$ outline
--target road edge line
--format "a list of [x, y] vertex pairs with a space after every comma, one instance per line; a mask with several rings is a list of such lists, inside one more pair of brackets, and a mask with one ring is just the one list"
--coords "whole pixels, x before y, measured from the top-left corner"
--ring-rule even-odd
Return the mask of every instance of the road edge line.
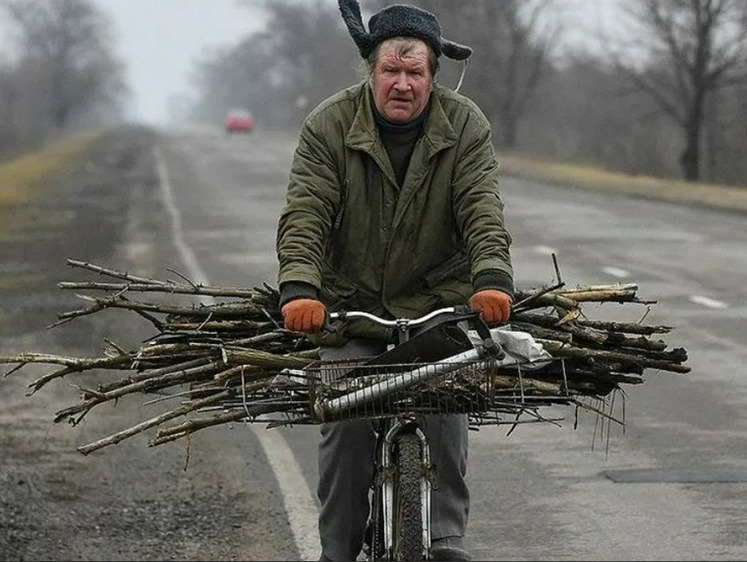
[[[314, 498], [298, 463], [287, 441], [279, 431], [270, 431], [258, 428], [252, 422], [246, 424], [255, 435], [263, 449], [283, 496], [283, 503], [297, 549], [302, 560], [313, 560], [318, 557], [319, 547], [316, 541], [316, 523], [318, 512]], [[170, 218], [172, 239], [179, 255], [193, 281], [207, 285], [209, 282], [194, 253], [184, 239], [181, 215], [174, 202], [170, 179], [161, 150], [156, 145], [153, 150], [160, 192], [164, 206]], [[208, 302], [215, 302], [214, 297], [205, 297]]]

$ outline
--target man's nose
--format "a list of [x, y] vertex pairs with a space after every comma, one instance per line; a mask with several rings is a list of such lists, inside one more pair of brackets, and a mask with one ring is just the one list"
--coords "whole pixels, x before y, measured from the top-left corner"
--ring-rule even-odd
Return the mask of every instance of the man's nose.
[[402, 72], [397, 75], [395, 82], [395, 86], [398, 90], [405, 91], [410, 89], [410, 84], [407, 78], [407, 74], [404, 72]]

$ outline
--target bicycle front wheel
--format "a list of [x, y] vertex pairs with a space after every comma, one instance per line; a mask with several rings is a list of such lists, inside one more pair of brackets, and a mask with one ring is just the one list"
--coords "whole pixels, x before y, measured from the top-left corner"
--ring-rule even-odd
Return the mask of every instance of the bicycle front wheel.
[[423, 541], [423, 519], [421, 485], [424, 474], [424, 469], [421, 457], [421, 441], [417, 435], [410, 433], [404, 433], [398, 437], [395, 443], [395, 475], [396, 481], [394, 503], [394, 521], [393, 532], [394, 560], [425, 560], [425, 551]]

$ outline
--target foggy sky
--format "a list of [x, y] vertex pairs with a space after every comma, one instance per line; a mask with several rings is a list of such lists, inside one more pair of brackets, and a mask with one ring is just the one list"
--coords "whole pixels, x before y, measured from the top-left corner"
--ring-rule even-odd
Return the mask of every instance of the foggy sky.
[[133, 119], [156, 124], [168, 121], [178, 110], [181, 100], [190, 94], [190, 73], [192, 65], [202, 55], [222, 46], [232, 45], [246, 35], [262, 27], [263, 21], [257, 11], [247, 7], [248, 2], [239, 0], [94, 0], [95, 4], [111, 19], [116, 40], [114, 49], [127, 65], [126, 77], [133, 94], [133, 102], [127, 114]]

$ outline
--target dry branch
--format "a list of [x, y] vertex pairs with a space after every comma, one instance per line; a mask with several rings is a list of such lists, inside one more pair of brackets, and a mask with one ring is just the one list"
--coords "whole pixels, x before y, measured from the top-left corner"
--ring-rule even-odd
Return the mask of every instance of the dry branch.
[[[107, 309], [128, 310], [147, 318], [157, 331], [136, 350], [126, 350], [109, 341], [104, 357], [73, 357], [41, 353], [22, 353], [0, 357], [0, 363], [14, 365], [6, 376], [33, 362], [59, 367], [30, 383], [30, 395], [52, 381], [75, 373], [108, 371], [120, 374], [117, 380], [109, 376], [94, 387], [79, 385], [81, 401], [58, 411], [53, 421], [77, 423], [96, 406], [130, 395], [159, 395], [150, 404], [179, 399], [178, 406], [78, 449], [84, 455], [147, 430], [157, 429], [151, 446], [183, 438], [203, 428], [240, 421], [265, 421], [272, 426], [287, 423], [319, 423], [313, 411], [317, 388], [306, 379], [280, 376], [285, 369], [303, 369], [305, 373], [318, 359], [317, 349], [305, 336], [282, 329], [278, 290], [266, 284], [257, 289], [197, 285], [174, 271], [180, 281], [151, 279], [77, 260], [67, 260], [69, 265], [116, 281], [59, 282], [60, 289], [98, 293], [98, 295], [78, 294], [90, 307], [59, 314], [57, 325]], [[568, 288], [560, 284], [517, 293], [511, 320], [512, 328], [531, 334], [554, 359], [547, 365], [528, 374], [515, 367], [454, 375], [448, 382], [416, 387], [391, 398], [392, 411], [405, 407], [424, 413], [436, 407], [449, 411], [470, 411], [473, 420], [489, 423], [515, 423], [522, 415], [533, 421], [549, 421], [538, 408], [550, 405], [569, 405], [611, 415], [588, 401], [602, 403], [624, 384], [640, 384], [647, 369], [687, 374], [687, 352], [681, 348], [669, 349], [664, 341], [650, 336], [672, 332], [672, 327], [587, 319], [581, 307], [588, 302], [653, 304], [637, 297], [637, 284], [593, 285]], [[183, 298], [202, 297], [233, 299], [223, 303], [177, 302], [177, 294]], [[164, 295], [170, 302], [133, 300], [133, 293]], [[468, 409], [478, 402], [485, 406], [484, 418]], [[368, 384], [362, 377], [356, 384]], [[335, 392], [331, 385], [323, 392]]]

